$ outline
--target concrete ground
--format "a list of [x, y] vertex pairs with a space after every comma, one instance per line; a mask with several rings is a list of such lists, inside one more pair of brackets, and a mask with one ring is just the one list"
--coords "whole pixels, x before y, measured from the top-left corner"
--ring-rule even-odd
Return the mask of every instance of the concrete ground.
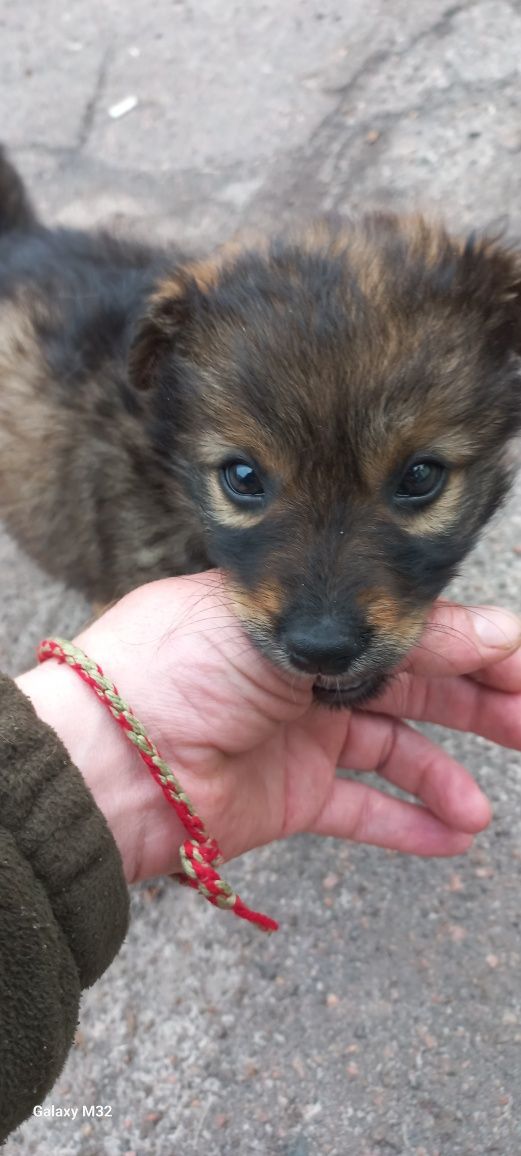
[[[410, 1156], [521, 1156], [521, 757], [468, 737], [445, 736], [443, 742], [471, 767], [494, 801], [495, 822], [463, 861], [426, 862], [305, 837], [251, 855], [228, 870], [245, 898], [281, 918], [281, 932], [267, 939], [166, 882], [135, 893], [133, 927], [114, 967], [86, 997], [76, 1046], [50, 1102], [80, 1107], [77, 1122], [32, 1120], [6, 1144], [6, 1156], [229, 1156]], [[48, 218], [75, 225], [131, 216], [145, 233], [205, 243], [225, 237], [243, 222], [264, 226], [326, 208], [424, 205], [459, 225], [507, 224], [514, 234], [521, 228], [521, 5], [518, 0], [422, 0], [285, 0], [154, 0], [99, 0], [10, 5], [0, 4], [0, 128]], [[32, 661], [34, 643], [51, 629], [69, 635], [88, 613], [78, 597], [42, 576], [4, 535], [0, 542], [0, 664], [15, 672]], [[521, 515], [514, 499], [474, 556], [458, 586], [459, 595], [521, 608]], [[111, 1119], [81, 1118], [81, 1104], [111, 1105]], [[114, 119], [109, 110], [129, 96], [138, 101], [128, 114]]]

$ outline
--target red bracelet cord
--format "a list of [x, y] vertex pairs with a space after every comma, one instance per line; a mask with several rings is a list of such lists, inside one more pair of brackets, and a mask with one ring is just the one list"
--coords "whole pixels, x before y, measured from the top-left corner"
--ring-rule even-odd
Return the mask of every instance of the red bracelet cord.
[[269, 932], [278, 930], [277, 922], [266, 916], [247, 907], [229, 884], [220, 877], [215, 865], [224, 861], [216, 841], [208, 835], [202, 822], [168, 764], [164, 761], [142, 725], [122, 698], [114, 685], [97, 664], [70, 642], [60, 639], [47, 639], [41, 642], [37, 652], [39, 662], [54, 658], [75, 670], [103, 702], [138, 752], [169, 803], [183, 823], [189, 837], [179, 849], [183, 875], [175, 876], [180, 882], [197, 890], [211, 903], [217, 907], [231, 910], [238, 917], [244, 919]]

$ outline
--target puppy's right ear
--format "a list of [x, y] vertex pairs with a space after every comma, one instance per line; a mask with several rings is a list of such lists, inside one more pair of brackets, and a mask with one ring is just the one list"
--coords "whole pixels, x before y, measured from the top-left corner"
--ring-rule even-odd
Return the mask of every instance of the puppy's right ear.
[[521, 357], [521, 252], [503, 243], [497, 238], [471, 234], [461, 252], [459, 286], [462, 302], [466, 304], [472, 302], [478, 305], [484, 325], [484, 333], [498, 354], [512, 352]]
[[179, 346], [180, 341], [185, 337], [190, 329], [197, 306], [198, 287], [193, 279], [177, 275], [164, 280], [149, 301], [148, 311], [139, 322], [129, 351], [129, 371], [131, 382], [137, 389], [148, 390], [157, 384], [161, 370], [168, 358]]

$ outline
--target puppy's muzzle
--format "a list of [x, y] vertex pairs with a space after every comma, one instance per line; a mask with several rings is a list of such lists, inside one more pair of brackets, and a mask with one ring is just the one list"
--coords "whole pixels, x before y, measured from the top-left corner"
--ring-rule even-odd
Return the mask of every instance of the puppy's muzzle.
[[331, 708], [349, 707], [368, 700], [380, 692], [388, 678], [388, 667], [380, 661], [376, 663], [370, 649], [375, 638], [375, 631], [354, 611], [349, 615], [326, 614], [318, 616], [290, 616], [277, 632], [277, 645], [291, 669], [313, 677], [313, 695], [316, 701]]
[[337, 676], [346, 675], [354, 663], [362, 657], [370, 644], [372, 633], [367, 627], [353, 621], [348, 624], [339, 621], [334, 616], [328, 615], [312, 621], [294, 620], [286, 624], [279, 633], [278, 643], [283, 649], [289, 662], [294, 669], [310, 675]]

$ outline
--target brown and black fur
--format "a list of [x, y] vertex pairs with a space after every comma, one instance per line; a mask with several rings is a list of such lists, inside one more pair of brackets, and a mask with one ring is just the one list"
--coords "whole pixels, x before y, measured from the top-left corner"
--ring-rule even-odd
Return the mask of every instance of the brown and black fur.
[[[0, 156], [0, 515], [33, 555], [50, 570], [98, 600], [109, 601], [146, 580], [219, 566], [226, 572], [238, 612], [258, 644], [285, 667], [316, 674], [316, 698], [336, 704], [360, 701], [379, 688], [419, 635], [430, 605], [455, 572], [509, 487], [507, 444], [521, 426], [521, 261], [493, 239], [456, 239], [422, 219], [369, 214], [356, 223], [322, 221], [292, 237], [226, 247], [204, 262], [99, 235], [47, 229], [37, 222], [16, 173]], [[396, 505], [396, 492], [408, 462], [436, 456], [447, 475], [439, 497], [420, 509]], [[264, 498], [250, 509], [234, 502], [223, 485], [222, 466], [236, 459], [251, 461], [264, 483]]]

